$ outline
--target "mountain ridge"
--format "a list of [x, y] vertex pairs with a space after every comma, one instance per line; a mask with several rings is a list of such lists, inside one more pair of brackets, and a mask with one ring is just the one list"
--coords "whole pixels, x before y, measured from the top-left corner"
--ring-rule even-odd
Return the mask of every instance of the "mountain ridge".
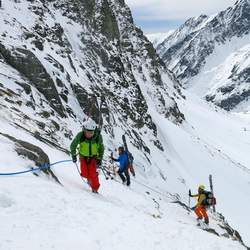
[[[249, 16], [250, 4], [249, 0], [239, 0], [232, 7], [211, 16], [201, 15], [199, 17], [191, 18], [185, 22], [182, 26], [169, 36], [161, 43], [151, 40], [155, 46], [157, 51], [169, 69], [173, 71], [182, 86], [197, 94], [203, 98], [228, 111], [244, 111], [249, 109], [249, 70], [248, 49], [244, 52], [244, 46], [250, 45], [248, 35], [250, 31], [249, 22]], [[230, 46], [231, 48], [221, 61], [217, 60], [218, 55], [228, 49]], [[219, 72], [222, 66], [226, 72]], [[204, 90], [199, 92], [200, 88]], [[229, 62], [233, 57], [233, 61]]]

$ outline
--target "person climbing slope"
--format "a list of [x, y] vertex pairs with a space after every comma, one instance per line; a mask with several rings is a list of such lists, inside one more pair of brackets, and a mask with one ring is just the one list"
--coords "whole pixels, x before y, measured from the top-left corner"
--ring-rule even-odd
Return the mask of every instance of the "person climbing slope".
[[122, 180], [124, 185], [125, 183], [128, 186], [130, 186], [130, 177], [128, 169], [129, 167], [129, 161], [128, 156], [123, 146], [118, 147], [119, 157], [118, 159], [114, 159], [112, 156], [111, 159], [117, 162], [120, 162], [120, 166], [118, 171], [117, 172]]
[[75, 163], [77, 160], [77, 155], [76, 150], [78, 146], [80, 164], [81, 176], [87, 179], [88, 184], [92, 187], [92, 192], [97, 193], [100, 186], [97, 168], [101, 163], [103, 158], [104, 150], [103, 140], [99, 130], [95, 122], [89, 119], [84, 125], [83, 131], [79, 132], [71, 143], [70, 148], [73, 162]]
[[203, 219], [204, 216], [204, 223], [208, 225], [209, 223], [209, 219], [207, 214], [206, 211], [209, 206], [206, 203], [206, 194], [205, 187], [204, 185], [200, 185], [198, 188], [198, 194], [196, 194], [192, 195], [190, 189], [189, 192], [189, 196], [192, 197], [198, 197], [198, 203], [193, 207], [190, 209], [193, 210], [195, 212], [198, 217], [197, 219], [198, 221]]

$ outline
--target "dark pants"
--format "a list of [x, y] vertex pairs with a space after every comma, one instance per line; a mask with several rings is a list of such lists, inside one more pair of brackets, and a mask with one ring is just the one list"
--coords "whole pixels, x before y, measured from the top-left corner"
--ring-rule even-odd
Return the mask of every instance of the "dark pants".
[[129, 186], [130, 184], [130, 178], [129, 174], [128, 167], [125, 167], [125, 168], [121, 170], [119, 169], [117, 173], [118, 173], [123, 182], [127, 181], [126, 185]]

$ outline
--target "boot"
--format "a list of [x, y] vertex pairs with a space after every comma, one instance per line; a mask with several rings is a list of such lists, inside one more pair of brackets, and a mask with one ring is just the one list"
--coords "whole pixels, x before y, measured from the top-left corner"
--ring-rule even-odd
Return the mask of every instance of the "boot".
[[98, 191], [97, 190], [92, 188], [92, 192], [98, 194]]
[[199, 216], [196, 220], [198, 221], [203, 219], [202, 215], [200, 218]]
[[210, 219], [206, 218], [204, 219], [204, 223], [208, 225], [209, 224], [209, 220]]

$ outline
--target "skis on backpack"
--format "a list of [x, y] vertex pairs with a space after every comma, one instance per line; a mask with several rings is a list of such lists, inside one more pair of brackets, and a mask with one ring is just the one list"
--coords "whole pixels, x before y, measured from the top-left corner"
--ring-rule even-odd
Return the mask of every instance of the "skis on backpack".
[[216, 212], [215, 207], [216, 201], [214, 197], [214, 193], [212, 180], [212, 176], [210, 173], [209, 177], [210, 189], [213, 197], [212, 198], [213, 200], [212, 205], [214, 214]]
[[[99, 128], [101, 131], [103, 124], [103, 109], [105, 112], [107, 121], [109, 122], [107, 123], [111, 123], [111, 118], [112, 112], [110, 112], [107, 101], [105, 97], [106, 96], [102, 96], [101, 95], [100, 100], [98, 107], [98, 114], [99, 112], [98, 121]], [[115, 120], [113, 116], [113, 121], [112, 121], [115, 125]]]
[[126, 151], [128, 152], [128, 148], [125, 135], [122, 135], [122, 138], [124, 146]]
[[101, 96], [101, 99], [99, 107], [99, 115], [98, 122], [99, 128], [101, 131], [103, 121], [102, 114], [102, 110], [103, 104], [105, 100], [105, 97]]
[[129, 169], [132, 175], [135, 177], [135, 173], [133, 165], [133, 157], [131, 153], [129, 152], [127, 144], [125, 135], [122, 135], [123, 145], [124, 143], [125, 150], [127, 153], [127, 154], [129, 161]]
[[92, 98], [89, 99], [90, 103], [90, 107], [88, 113], [87, 122], [91, 116], [94, 105], [96, 100], [96, 96], [94, 95], [90, 97]]

